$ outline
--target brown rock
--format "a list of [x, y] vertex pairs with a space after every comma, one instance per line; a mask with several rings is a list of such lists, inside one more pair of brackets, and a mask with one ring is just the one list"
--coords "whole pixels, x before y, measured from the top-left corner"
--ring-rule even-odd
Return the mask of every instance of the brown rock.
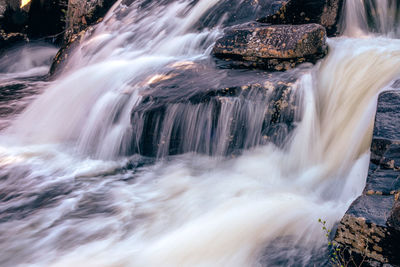
[[106, 13], [117, 0], [90, 0], [86, 1], [76, 0], [69, 0], [66, 18], [66, 29], [64, 38], [66, 43], [68, 43], [74, 35], [86, 29], [87, 25], [92, 25], [98, 22], [99, 19], [103, 18]]
[[324, 56], [327, 52], [326, 39], [326, 30], [321, 26], [316, 24], [294, 25], [268, 25], [257, 23], [250, 23], [237, 26], [229, 29], [221, 39], [217, 40], [212, 53], [217, 57], [223, 59], [231, 60], [233, 65], [248, 67], [256, 67], [266, 69], [279, 70], [288, 70], [303, 62], [314, 62]]

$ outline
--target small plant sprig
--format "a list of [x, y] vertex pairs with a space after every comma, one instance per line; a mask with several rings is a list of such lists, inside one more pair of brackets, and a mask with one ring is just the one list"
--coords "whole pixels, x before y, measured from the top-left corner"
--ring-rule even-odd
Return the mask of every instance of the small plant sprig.
[[[328, 249], [330, 253], [329, 257], [329, 261], [332, 267], [347, 267], [351, 266], [356, 267], [361, 267], [366, 259], [366, 255], [367, 254], [363, 253], [363, 257], [360, 263], [361, 264], [357, 264], [354, 259], [352, 255], [352, 252], [346, 247], [340, 246], [337, 242], [333, 241], [330, 240], [331, 229], [328, 229], [326, 220], [319, 219], [318, 222], [322, 225], [322, 229], [328, 241]], [[348, 257], [346, 259], [345, 253], [347, 252]], [[366, 250], [368, 249], [367, 247]]]
[[331, 241], [330, 239], [331, 229], [328, 229], [326, 223], [328, 223], [324, 220], [320, 219], [317, 221], [322, 225], [322, 229], [328, 241], [328, 248], [330, 252], [329, 261], [333, 267], [344, 267], [348, 266], [344, 263], [344, 259], [340, 256], [341, 252], [341, 248], [340, 247], [335, 241]]

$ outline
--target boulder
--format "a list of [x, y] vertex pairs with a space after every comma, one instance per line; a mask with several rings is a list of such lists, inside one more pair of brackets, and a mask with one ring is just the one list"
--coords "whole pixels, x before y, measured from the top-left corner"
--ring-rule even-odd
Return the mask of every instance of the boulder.
[[334, 36], [339, 34], [341, 29], [340, 22], [344, 7], [344, 0], [286, 0], [282, 1], [275, 1], [280, 3], [280, 8], [275, 14], [268, 14], [257, 20], [260, 22], [278, 24], [297, 24], [316, 23], [325, 26], [328, 36]]
[[365, 257], [365, 266], [381, 266], [384, 264], [389, 264], [393, 266], [400, 266], [400, 223], [400, 206], [399, 202], [400, 188], [400, 132], [397, 127], [400, 125], [400, 114], [397, 112], [400, 107], [400, 91], [396, 90], [383, 92], [379, 97], [373, 138], [371, 148], [371, 157], [366, 186], [362, 195], [354, 201], [339, 224], [336, 234], [335, 240], [348, 251], [352, 251], [356, 256], [359, 262]]
[[151, 76], [142, 83], [147, 89], [143, 90], [141, 102], [132, 109], [132, 146], [130, 153], [138, 153], [146, 156], [157, 157], [193, 152], [217, 156], [225, 156], [234, 155], [245, 149], [264, 144], [271, 143], [282, 146], [302, 116], [296, 86], [298, 79], [307, 69], [298, 69], [288, 72], [280, 72], [270, 73], [252, 70], [218, 69], [208, 63], [204, 64], [200, 62], [183, 62], [170, 65], [163, 73]]
[[264, 69], [281, 71], [290, 69], [301, 63], [308, 62], [314, 63], [319, 59], [325, 56], [327, 52], [326, 37], [326, 32], [324, 28], [317, 24], [293, 25], [268, 25], [257, 23], [249, 23], [230, 28], [225, 33], [223, 37], [217, 40], [212, 53], [218, 58], [228, 60], [231, 66], [260, 68]]

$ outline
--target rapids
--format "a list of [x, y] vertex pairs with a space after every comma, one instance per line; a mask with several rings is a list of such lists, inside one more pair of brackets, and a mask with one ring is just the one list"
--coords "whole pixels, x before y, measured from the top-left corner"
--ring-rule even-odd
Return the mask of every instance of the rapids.
[[[72, 54], [65, 70], [53, 81], [41, 81], [40, 76], [45, 74], [55, 48], [44, 46], [35, 55], [25, 48], [29, 57], [20, 56], [20, 52], [8, 56], [16, 63], [7, 68], [1, 65], [0, 86], [23, 83], [24, 90], [14, 92], [18, 97], [1, 99], [1, 106], [16, 105], [15, 109], [3, 116], [6, 127], [0, 134], [0, 266], [283, 266], [324, 266], [329, 258], [324, 251], [327, 242], [318, 219], [327, 220], [330, 227], [341, 218], [351, 203], [363, 191], [369, 160], [369, 148], [378, 93], [400, 75], [400, 40], [396, 40], [398, 17], [390, 14], [399, 10], [393, 6], [394, 1], [369, 0], [365, 6], [356, 0], [348, 0], [346, 8], [346, 29], [343, 37], [329, 39], [329, 55], [304, 74], [295, 86], [301, 106], [301, 119], [292, 135], [282, 146], [254, 144], [237, 156], [224, 158], [224, 153], [199, 153], [195, 150], [181, 155], [146, 158], [126, 151], [134, 138], [131, 127], [142, 122], [131, 120], [131, 109], [140, 102], [151, 80], [163, 78], [167, 66], [184, 62], [201, 62], [215, 68], [210, 59], [211, 46], [231, 19], [232, 13], [213, 16], [213, 9], [225, 1], [220, 0], [178, 1], [119, 1], [96, 28]], [[184, 136], [190, 141], [194, 132], [187, 131]], [[31, 88], [36, 88], [30, 96], [24, 93]]]

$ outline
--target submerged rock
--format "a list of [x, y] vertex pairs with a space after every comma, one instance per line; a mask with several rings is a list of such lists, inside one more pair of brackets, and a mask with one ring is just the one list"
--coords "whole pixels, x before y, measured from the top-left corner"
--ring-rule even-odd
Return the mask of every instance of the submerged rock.
[[268, 73], [260, 71], [228, 70], [219, 70], [206, 64], [186, 62], [170, 65], [170, 71], [150, 77], [143, 84], [149, 87], [144, 91], [142, 100], [132, 111], [133, 130], [132, 135], [132, 153], [139, 153], [143, 155], [161, 157], [190, 152], [194, 152], [220, 156], [236, 154], [241, 150], [272, 142], [278, 145], [283, 145], [301, 117], [299, 104], [299, 95], [296, 90], [296, 82], [305, 70], [301, 69], [286, 73]]
[[386, 91], [379, 96], [374, 132], [371, 148], [371, 158], [368, 176], [367, 183], [362, 196], [355, 200], [339, 224], [335, 239], [338, 243], [354, 254], [360, 262], [365, 255], [365, 265], [376, 266], [380, 266], [383, 264], [390, 264], [394, 266], [400, 266], [400, 223], [400, 206], [399, 202], [400, 188], [400, 132], [398, 128], [400, 124], [400, 115], [398, 111], [400, 107], [400, 91]]
[[270, 15], [270, 14], [264, 15], [266, 16], [257, 20], [260, 22], [278, 24], [297, 24], [316, 23], [325, 27], [328, 34], [328, 36], [334, 36], [340, 33], [340, 23], [344, 7], [344, 0], [286, 0], [282, 1], [274, 1], [279, 3], [280, 7], [276, 13]]
[[241, 67], [250, 67], [281, 71], [290, 69], [301, 63], [308, 62], [315, 62], [326, 55], [327, 50], [325, 29], [321, 26], [316, 24], [294, 25], [268, 25], [256, 23], [250, 23], [233, 27], [226, 31], [223, 37], [218, 40], [213, 49], [213, 53], [216, 57], [230, 61], [229, 65]]

